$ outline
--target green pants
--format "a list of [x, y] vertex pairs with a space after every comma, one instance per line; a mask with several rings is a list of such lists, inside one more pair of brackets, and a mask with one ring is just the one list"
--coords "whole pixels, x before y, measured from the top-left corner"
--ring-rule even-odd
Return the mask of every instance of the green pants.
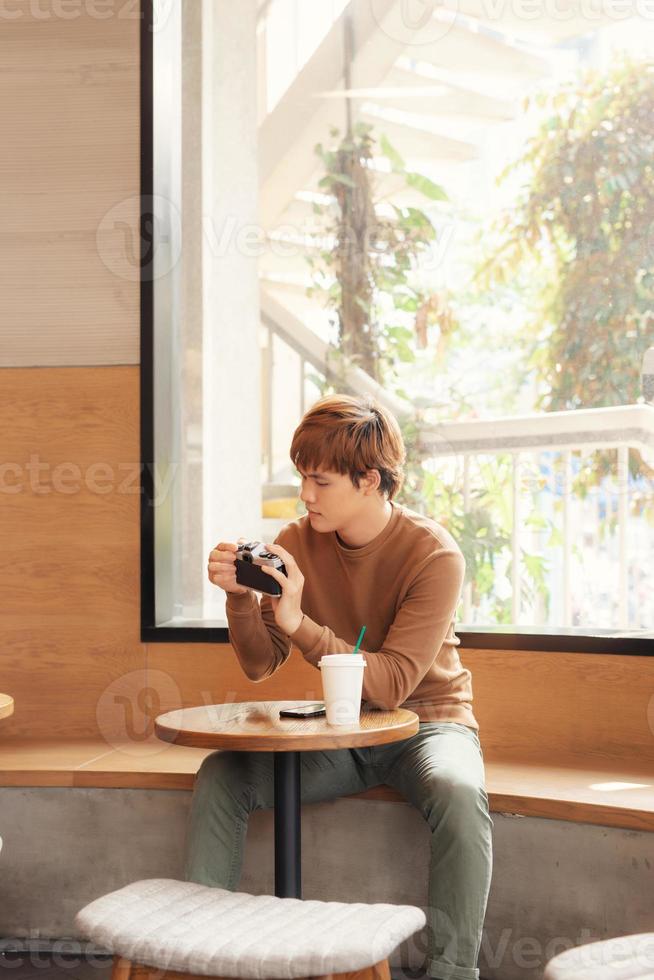
[[[359, 792], [385, 783], [395, 788], [418, 809], [431, 828], [427, 922], [427, 956], [424, 967], [429, 976], [443, 980], [478, 980], [477, 964], [492, 870], [492, 825], [485, 786], [483, 755], [476, 731], [461, 724], [449, 722], [423, 722], [417, 734], [401, 742], [367, 748], [301, 752], [301, 802], [313, 803]], [[187, 832], [185, 880], [236, 890], [239, 884], [248, 816], [253, 810], [273, 807], [274, 790], [272, 753], [219, 751], [205, 757], [196, 777]]]

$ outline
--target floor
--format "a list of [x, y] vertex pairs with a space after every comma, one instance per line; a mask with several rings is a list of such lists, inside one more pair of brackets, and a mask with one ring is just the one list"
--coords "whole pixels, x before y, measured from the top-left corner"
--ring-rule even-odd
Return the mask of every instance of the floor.
[[50, 980], [100, 980], [109, 980], [111, 972], [111, 957], [100, 956], [92, 957], [88, 960], [78, 955], [36, 952], [7, 953], [0, 954], [0, 969], [5, 980], [35, 980], [46, 977]]
[[[0, 969], [8, 972], [0, 974], [8, 980], [40, 980], [44, 978], [51, 980], [109, 980], [111, 972], [111, 957], [97, 956], [86, 959], [78, 955], [55, 953], [46, 953], [30, 952], [28, 953], [0, 953]], [[430, 980], [419, 970], [392, 970], [392, 980]]]

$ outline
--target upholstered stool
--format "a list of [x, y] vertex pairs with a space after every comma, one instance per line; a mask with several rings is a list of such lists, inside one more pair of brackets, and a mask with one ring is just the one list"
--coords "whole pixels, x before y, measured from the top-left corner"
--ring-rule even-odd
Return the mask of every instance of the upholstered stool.
[[620, 937], [592, 943], [566, 950], [550, 960], [545, 969], [544, 980], [654, 980], [654, 932]]
[[114, 954], [112, 980], [187, 980], [191, 976], [261, 980], [285, 980], [289, 978], [350, 978], [356, 974], [357, 980], [389, 980], [388, 956], [402, 942], [425, 925], [424, 911], [414, 906], [328, 902], [253, 895], [169, 879], [149, 879], [135, 882], [92, 901], [75, 916], [75, 926], [89, 939]]

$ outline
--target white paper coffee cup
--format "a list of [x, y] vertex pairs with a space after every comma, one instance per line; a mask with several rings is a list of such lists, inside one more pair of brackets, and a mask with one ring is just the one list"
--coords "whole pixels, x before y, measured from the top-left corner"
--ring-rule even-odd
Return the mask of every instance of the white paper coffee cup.
[[326, 710], [326, 722], [331, 725], [353, 725], [359, 722], [362, 695], [363, 673], [366, 663], [362, 654], [325, 654], [317, 664], [321, 671], [323, 694]]

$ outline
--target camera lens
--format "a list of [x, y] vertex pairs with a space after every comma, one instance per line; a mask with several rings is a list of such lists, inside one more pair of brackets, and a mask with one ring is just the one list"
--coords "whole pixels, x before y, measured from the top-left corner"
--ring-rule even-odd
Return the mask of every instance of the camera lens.
[[251, 554], [247, 553], [246, 552], [243, 556], [243, 560], [247, 562], [252, 563], [252, 558]]

